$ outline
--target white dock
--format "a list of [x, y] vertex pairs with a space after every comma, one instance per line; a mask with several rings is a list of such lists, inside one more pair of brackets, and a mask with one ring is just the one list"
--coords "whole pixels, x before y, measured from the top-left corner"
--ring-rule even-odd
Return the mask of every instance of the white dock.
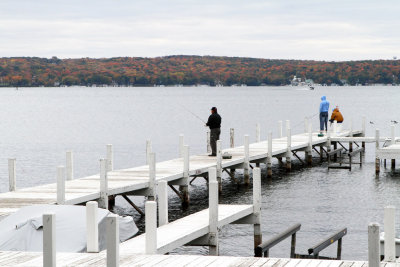
[[[205, 176], [210, 167], [217, 167], [218, 177], [220, 182], [222, 170], [235, 169], [244, 169], [244, 182], [249, 183], [249, 163], [266, 163], [271, 170], [271, 157], [286, 158], [286, 167], [290, 168], [292, 152], [303, 151], [310, 156], [314, 146], [327, 146], [328, 136], [318, 137], [318, 132], [312, 132], [291, 135], [288, 127], [289, 137], [282, 137], [238, 147], [223, 149], [221, 153], [228, 152], [232, 155], [232, 159], [225, 159], [210, 157], [206, 154], [190, 156], [188, 146], [181, 147], [181, 151], [187, 151], [180, 157], [175, 159], [142, 166], [119, 170], [112, 170], [112, 150], [103, 173], [76, 179], [66, 180], [62, 168], [57, 183], [19, 189], [15, 179], [15, 159], [9, 159], [10, 181], [10, 192], [0, 193], [0, 217], [11, 213], [22, 207], [37, 204], [77, 204], [104, 198], [99, 206], [107, 208], [106, 198], [110, 196], [125, 195], [135, 195], [154, 196], [154, 187], [159, 181], [164, 180], [170, 185], [178, 185], [185, 188], [184, 192], [188, 194], [189, 176]], [[344, 137], [350, 135], [350, 130], [345, 130], [336, 134], [332, 134], [332, 138], [336, 136]], [[351, 131], [351, 136], [362, 135], [363, 131]], [[245, 145], [249, 138], [245, 136]], [[152, 167], [154, 175], [152, 182]], [[67, 168], [67, 173], [73, 172]], [[187, 194], [183, 198], [189, 199]]]
[[[121, 254], [119, 264], [121, 266], [178, 266], [197, 267], [214, 266], [218, 267], [233, 266], [239, 266], [288, 267], [343, 267], [367, 267], [369, 262], [361, 261], [346, 261], [342, 260], [332, 261], [313, 259], [301, 259], [269, 258], [239, 257], [217, 256], [177, 255], [143, 255]], [[90, 254], [58, 253], [56, 261], [57, 266], [106, 266], [106, 253]], [[36, 267], [43, 266], [43, 262], [42, 253], [14, 252], [0, 252], [0, 266], [25, 266]], [[390, 263], [382, 262], [379, 267], [395, 267], [397, 263]]]

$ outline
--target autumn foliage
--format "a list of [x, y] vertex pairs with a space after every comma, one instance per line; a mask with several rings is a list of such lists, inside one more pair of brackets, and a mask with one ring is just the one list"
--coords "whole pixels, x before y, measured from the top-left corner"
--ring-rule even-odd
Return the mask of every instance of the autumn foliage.
[[198, 84], [215, 85], [224, 85], [245, 84], [250, 86], [263, 85], [284, 85], [289, 84], [294, 75], [306, 79], [312, 79], [315, 83], [328, 84], [334, 83], [340, 85], [345, 82], [351, 85], [380, 83], [387, 84], [398, 83], [400, 79], [400, 60], [353, 61], [337, 62], [290, 60], [281, 60], [229, 57], [193, 56], [168, 56], [166, 57], [149, 58], [127, 57], [92, 59], [93, 58], [68, 59], [27, 57], [11, 58], [0, 58], [0, 86], [36, 86], [81, 85], [85, 86], [98, 85], [146, 86], [161, 85], [194, 85]]

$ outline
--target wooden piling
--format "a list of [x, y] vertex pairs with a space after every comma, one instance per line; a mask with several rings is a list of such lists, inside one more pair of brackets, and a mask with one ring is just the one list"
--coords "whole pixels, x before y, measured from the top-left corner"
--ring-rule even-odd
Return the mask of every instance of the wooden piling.
[[9, 181], [9, 192], [16, 191], [16, 159], [14, 158], [10, 158], [9, 160], [8, 158], [8, 163]]
[[393, 206], [387, 206], [384, 210], [384, 228], [385, 232], [384, 243], [384, 257], [385, 255], [384, 261], [389, 262], [395, 262], [396, 258], [395, 237], [395, 207]]
[[218, 191], [221, 195], [222, 191], [222, 158], [221, 141], [219, 140], [218, 139], [216, 144], [217, 146], [217, 156], [216, 154], [217, 162], [216, 167], [217, 173]]
[[64, 204], [65, 202], [65, 170], [64, 166], [58, 166], [57, 169], [57, 204], [60, 205]]
[[56, 265], [56, 215], [53, 213], [45, 213], [47, 214], [43, 214], [42, 218], [43, 228], [43, 266], [46, 267], [55, 267]]
[[291, 130], [289, 127], [287, 130], [287, 144], [286, 161], [286, 170], [289, 171], [291, 170], [291, 158], [292, 154], [291, 149]]
[[[380, 145], [380, 136], [379, 129], [376, 129], [375, 133], [375, 137], [376, 141], [375, 140], [376, 146], [376, 152], [379, 149]], [[380, 160], [378, 156], [376, 156], [375, 161], [375, 168], [376, 174], [379, 174], [380, 170]]]
[[106, 217], [106, 226], [107, 246], [107, 250], [106, 254], [107, 260], [107, 267], [118, 267], [119, 265], [119, 220], [118, 215], [114, 214], [111, 214]]
[[108, 209], [108, 186], [107, 167], [107, 159], [100, 159], [100, 192], [99, 207], [101, 208]]
[[156, 187], [155, 189], [156, 181], [156, 156], [154, 152], [151, 152], [149, 158], [150, 162], [149, 163], [149, 187], [148, 200], [152, 200], [151, 201], [155, 200], [156, 194]]
[[379, 267], [380, 265], [380, 239], [379, 234], [380, 236], [379, 228], [379, 224], [377, 223], [370, 223], [368, 227], [368, 266], [371, 267]]
[[159, 209], [158, 207], [159, 215], [159, 227], [168, 223], [168, 186], [166, 180], [162, 180], [158, 182], [157, 190], [158, 196], [158, 203]]
[[[334, 149], [335, 151], [337, 148], [337, 142], [335, 142], [333, 143]], [[336, 163], [337, 159], [337, 155], [335, 152], [334, 156], [334, 160]]]
[[112, 171], [113, 169], [113, 149], [111, 144], [108, 144], [107, 147], [107, 171]]
[[71, 151], [67, 151], [66, 154], [66, 181], [73, 180], [74, 177], [73, 172], [73, 152]]
[[145, 253], [148, 254], [156, 254], [157, 252], [157, 206], [155, 201], [146, 201], [145, 206], [145, 211], [146, 215], [145, 222]]
[[268, 146], [267, 163], [267, 177], [271, 178], [272, 176], [272, 131], [270, 131], [268, 135]]
[[253, 223], [254, 229], [254, 249], [259, 245], [262, 243], [261, 221], [261, 201], [262, 197], [261, 190], [261, 172], [260, 168], [255, 167], [253, 171], [253, 204], [255, 220], [254, 225]]
[[218, 203], [219, 205], [218, 196], [218, 183], [216, 179], [217, 171], [215, 168], [210, 168], [209, 171], [209, 255], [219, 256], [218, 233]]
[[183, 205], [186, 206], [189, 204], [189, 170], [190, 166], [189, 157], [189, 147], [188, 145], [184, 145], [183, 150], [183, 157], [184, 161], [183, 172], [183, 184], [179, 186], [179, 189], [182, 194], [183, 200]]
[[249, 157], [249, 135], [245, 135], [244, 138], [244, 183], [245, 185], [249, 185], [250, 180], [249, 171], [250, 166]]
[[90, 201], [86, 203], [86, 232], [87, 248], [87, 252], [90, 253], [95, 253], [99, 252], [98, 235], [98, 203], [95, 201]]
[[261, 140], [260, 125], [258, 122], [256, 125], [256, 141], [258, 144]]

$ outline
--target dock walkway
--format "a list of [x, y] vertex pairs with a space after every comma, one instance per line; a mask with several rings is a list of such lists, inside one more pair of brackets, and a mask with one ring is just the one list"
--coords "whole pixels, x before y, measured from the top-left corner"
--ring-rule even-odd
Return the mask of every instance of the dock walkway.
[[[108, 169], [106, 176], [106, 187], [102, 187], [102, 173], [78, 179], [68, 180], [62, 179], [62, 192], [56, 189], [61, 185], [56, 183], [18, 189], [0, 194], [0, 218], [14, 212], [21, 207], [37, 204], [78, 204], [111, 196], [123, 195], [135, 195], [154, 196], [153, 186], [159, 181], [164, 180], [170, 185], [189, 186], [189, 176], [203, 176], [207, 174], [209, 168], [218, 166], [218, 158], [210, 157], [206, 154], [189, 156], [189, 147], [185, 146], [187, 156], [182, 157], [154, 164], [155, 181], [151, 181], [152, 171], [151, 164], [132, 168], [117, 170]], [[249, 163], [268, 163], [268, 157], [286, 158], [289, 162], [293, 152], [300, 151], [305, 151], [311, 154], [312, 146], [325, 146], [327, 141], [327, 136], [318, 137], [318, 132], [310, 133], [304, 133], [272, 139], [272, 149], [269, 149], [269, 142], [265, 140], [247, 145], [249, 136], [245, 136], [245, 145], [231, 148], [223, 149], [221, 153], [228, 152], [232, 155], [232, 159], [222, 159], [220, 167], [225, 170], [230, 169], [243, 169], [248, 177]], [[15, 159], [14, 168], [10, 167], [10, 189], [15, 188]], [[350, 130], [345, 130], [332, 136], [349, 136]], [[352, 131], [352, 136], [362, 135], [362, 131]]]
[[[184, 266], [191, 267], [214, 266], [218, 267], [231, 266], [250, 266], [254, 267], [258, 266], [269, 267], [317, 267], [367, 267], [369, 262], [363, 261], [329, 260], [307, 259], [271, 258], [240, 257], [218, 256], [182, 255], [143, 255], [125, 254], [121, 253], [120, 258], [120, 266]], [[57, 266], [106, 266], [106, 253], [92, 254], [84, 253], [80, 254], [74, 253], [58, 253], [56, 262]], [[35, 267], [43, 266], [43, 262], [42, 253], [28, 252], [0, 252], [0, 266], [26, 266]], [[382, 262], [379, 267], [394, 267], [399, 265], [400, 263], [392, 263]]]

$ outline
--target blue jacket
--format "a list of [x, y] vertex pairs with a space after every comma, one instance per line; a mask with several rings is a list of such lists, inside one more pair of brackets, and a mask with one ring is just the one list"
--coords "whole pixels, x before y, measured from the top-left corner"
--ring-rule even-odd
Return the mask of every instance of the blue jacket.
[[320, 108], [319, 111], [322, 112], [328, 112], [329, 110], [329, 103], [326, 99], [326, 96], [322, 96], [321, 99], [322, 100], [320, 104]]

